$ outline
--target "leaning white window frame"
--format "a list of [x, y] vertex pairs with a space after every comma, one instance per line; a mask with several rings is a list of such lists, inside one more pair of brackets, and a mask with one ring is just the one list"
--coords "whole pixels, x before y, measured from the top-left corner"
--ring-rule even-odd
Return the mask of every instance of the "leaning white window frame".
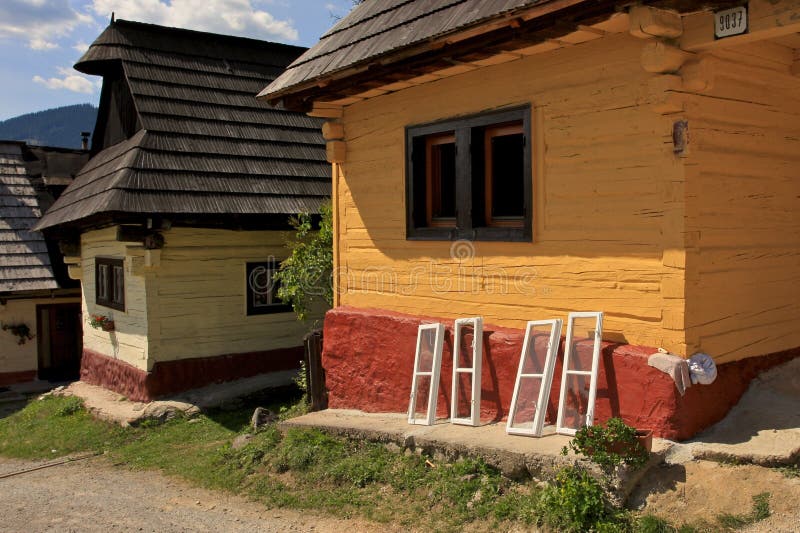
[[[556, 429], [557, 433], [568, 435], [574, 435], [580, 427], [564, 427], [565, 406], [568, 389], [568, 383], [570, 376], [590, 376], [589, 394], [587, 401], [587, 410], [584, 421], [584, 426], [592, 426], [593, 420], [596, 394], [599, 357], [602, 339], [602, 332], [603, 312], [576, 312], [570, 313], [568, 317], [563, 370], [561, 385]], [[595, 327], [593, 333], [593, 344], [591, 370], [573, 369], [568, 368], [573, 354], [573, 333], [575, 320], [580, 318], [595, 318]]]
[[[480, 424], [481, 379], [483, 348], [482, 317], [460, 318], [455, 321], [454, 334], [453, 367], [451, 405], [451, 423], [458, 424], [476, 426]], [[459, 417], [459, 380], [460, 374], [470, 374], [470, 412], [468, 418]], [[460, 367], [462, 346], [461, 337], [465, 328], [472, 328], [473, 336], [471, 360], [471, 366]]]
[[[563, 321], [559, 319], [529, 321], [527, 325], [511, 404], [507, 422], [506, 430], [508, 434], [538, 437], [542, 435], [547, 405], [554, 375], [556, 355], [558, 350]], [[535, 348], [535, 338], [533, 334], [535, 328], [550, 326], [550, 333], [546, 349], [545, 359], [541, 373], [524, 373], [526, 360]], [[520, 427], [515, 422], [521, 403], [533, 401], [533, 398], [520, 398], [523, 380], [539, 380], [538, 396], [536, 400], [534, 417], [529, 426]]]
[[[411, 393], [408, 412], [408, 424], [432, 425], [435, 420], [441, 366], [444, 332], [444, 326], [439, 323], [434, 324], [423, 324], [419, 326], [413, 372]], [[427, 399], [428, 403], [426, 410], [426, 415], [424, 419], [418, 419], [416, 411], [420, 377], [430, 377], [430, 382]], [[421, 357], [425, 336], [430, 335], [432, 331], [434, 338], [433, 352], [431, 355], [430, 368], [421, 369], [420, 365], [424, 362]]]

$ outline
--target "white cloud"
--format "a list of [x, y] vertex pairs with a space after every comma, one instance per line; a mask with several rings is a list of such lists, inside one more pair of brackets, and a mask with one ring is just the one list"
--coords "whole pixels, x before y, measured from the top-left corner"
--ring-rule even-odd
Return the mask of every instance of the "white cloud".
[[79, 12], [71, 7], [68, 0], [1, 0], [0, 5], [0, 39], [7, 39], [11, 38], [25, 40], [30, 48], [37, 50], [49, 50], [59, 47], [55, 40], [69, 35], [80, 25], [91, 24], [95, 21], [89, 14]]
[[57, 70], [63, 77], [53, 77], [46, 79], [38, 75], [33, 76], [34, 82], [42, 85], [51, 90], [66, 90], [79, 93], [90, 94], [94, 93], [99, 86], [91, 80], [76, 73], [71, 69], [59, 67]]
[[58, 48], [58, 44], [39, 38], [32, 38], [29, 42], [29, 47], [34, 50], [46, 50], [51, 49]]
[[90, 45], [87, 43], [83, 41], [77, 41], [72, 47], [73, 49], [77, 51], [81, 54], [83, 54], [88, 50]]
[[271, 13], [256, 8], [251, 0], [92, 0], [91, 9], [98, 16], [109, 17], [112, 11], [117, 18], [197, 30], [226, 34], [232, 34], [266, 40], [276, 38], [293, 41], [298, 39], [298, 32], [291, 20], [278, 20]]

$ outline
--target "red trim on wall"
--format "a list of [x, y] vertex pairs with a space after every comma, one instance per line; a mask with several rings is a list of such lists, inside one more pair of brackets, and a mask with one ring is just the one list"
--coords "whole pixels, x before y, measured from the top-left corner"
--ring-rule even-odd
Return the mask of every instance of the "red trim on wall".
[[146, 372], [127, 363], [84, 348], [81, 364], [81, 380], [88, 383], [101, 386], [122, 394], [132, 401], [151, 401], [156, 398], [215, 383], [219, 383], [277, 371], [297, 369], [303, 357], [303, 347], [299, 346], [290, 348], [198, 358], [186, 359], [155, 363], [152, 371]]
[[37, 375], [37, 370], [29, 370], [27, 371], [10, 372], [0, 373], [0, 386], [3, 386], [26, 382], [36, 379]]
[[[358, 409], [369, 412], [406, 412], [409, 399], [417, 329], [421, 321], [440, 321], [447, 327], [439, 392], [437, 416], [448, 417], [452, 369], [452, 320], [408, 315], [385, 310], [339, 307], [328, 312], [325, 319], [323, 361], [329, 393], [329, 407]], [[751, 379], [764, 370], [800, 355], [800, 348], [766, 356], [720, 365], [716, 381], [709, 386], [693, 385], [682, 398], [669, 376], [647, 365], [648, 357], [656, 348], [603, 342], [594, 420], [603, 421], [613, 416], [621, 416], [626, 422], [639, 428], [652, 428], [657, 436], [679, 440], [686, 439], [723, 418], [745, 391]], [[484, 325], [484, 351], [481, 411], [481, 421], [502, 421], [506, 416], [510, 405], [524, 333], [520, 330]], [[548, 420], [553, 423], [556, 416], [562, 369], [563, 341], [548, 404]]]

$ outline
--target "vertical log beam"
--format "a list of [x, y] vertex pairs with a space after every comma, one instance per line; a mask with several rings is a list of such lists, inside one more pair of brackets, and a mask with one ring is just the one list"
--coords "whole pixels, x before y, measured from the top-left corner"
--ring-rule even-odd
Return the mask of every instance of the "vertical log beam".
[[630, 23], [629, 30], [632, 35], [641, 38], [653, 38], [674, 39], [680, 36], [683, 32], [683, 26], [680, 14], [674, 11], [669, 11], [646, 6], [637, 5], [630, 8], [629, 15], [629, 19]]
[[346, 154], [346, 144], [344, 140], [344, 125], [337, 121], [328, 121], [323, 124], [322, 131], [323, 137], [326, 141], [326, 153], [327, 161], [331, 163], [344, 163]]

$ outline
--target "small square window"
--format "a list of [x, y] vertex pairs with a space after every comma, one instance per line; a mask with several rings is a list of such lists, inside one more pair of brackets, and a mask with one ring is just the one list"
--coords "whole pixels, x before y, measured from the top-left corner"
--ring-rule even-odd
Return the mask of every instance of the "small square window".
[[292, 311], [292, 306], [283, 302], [277, 296], [279, 283], [274, 275], [281, 265], [276, 261], [265, 261], [263, 262], [247, 262], [246, 267], [247, 316], [254, 315], [288, 312]]
[[105, 258], [97, 257], [95, 260], [95, 278], [96, 304], [122, 311], [125, 310], [124, 264], [122, 259]]
[[415, 239], [448, 240], [452, 239], [530, 241], [532, 233], [532, 183], [530, 135], [530, 109], [526, 107], [489, 113], [407, 128], [407, 237]]

